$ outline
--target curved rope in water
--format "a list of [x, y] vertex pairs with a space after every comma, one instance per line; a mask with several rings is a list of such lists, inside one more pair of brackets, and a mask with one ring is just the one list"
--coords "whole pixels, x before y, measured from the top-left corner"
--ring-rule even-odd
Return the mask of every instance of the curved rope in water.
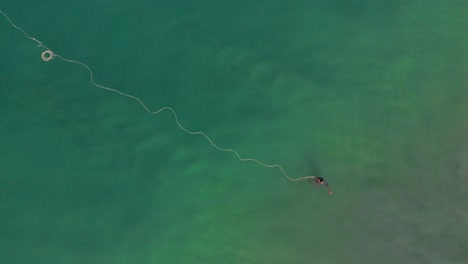
[[66, 62], [77, 64], [85, 68], [89, 73], [91, 83], [98, 88], [113, 92], [134, 100], [138, 102], [149, 114], [156, 115], [166, 110], [170, 111], [173, 115], [176, 123], [178, 127], [187, 133], [193, 135], [202, 135], [212, 146], [221, 151], [234, 153], [237, 158], [241, 161], [251, 161], [268, 168], [278, 168], [286, 178], [292, 181], [298, 181], [317, 178], [317, 176], [305, 176], [297, 178], [293, 178], [288, 175], [283, 168], [283, 167], [277, 164], [267, 164], [252, 158], [244, 158], [240, 156], [238, 152], [232, 149], [220, 147], [211, 140], [204, 132], [198, 131], [191, 131], [182, 126], [176, 113], [175, 110], [170, 107], [163, 107], [155, 111], [150, 110], [143, 102], [141, 99], [133, 95], [122, 92], [113, 88], [101, 85], [95, 82], [93, 72], [89, 66], [81, 62], [65, 58], [60, 55], [55, 53], [36, 38], [30, 36], [21, 28], [15, 25], [9, 17], [0, 9], [0, 12], [14, 28], [22, 32], [24, 36], [38, 44], [38, 47], [44, 48], [45, 50], [41, 55], [42, 60], [48, 62], [56, 57]]

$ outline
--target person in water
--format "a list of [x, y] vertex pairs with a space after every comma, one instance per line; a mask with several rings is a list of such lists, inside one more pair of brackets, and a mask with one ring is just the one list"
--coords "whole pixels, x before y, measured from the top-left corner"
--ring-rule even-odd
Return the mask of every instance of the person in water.
[[327, 182], [321, 177], [317, 177], [317, 176], [313, 178], [312, 179], [312, 183], [323, 185], [327, 188], [328, 192], [330, 195], [333, 194], [333, 193]]

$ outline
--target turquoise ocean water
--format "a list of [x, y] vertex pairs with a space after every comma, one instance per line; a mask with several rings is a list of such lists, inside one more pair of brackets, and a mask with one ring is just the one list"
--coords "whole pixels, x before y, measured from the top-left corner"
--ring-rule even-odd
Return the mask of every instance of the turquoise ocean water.
[[180, 131], [169, 111], [150, 116], [136, 101], [94, 87], [85, 68], [56, 59], [45, 63], [39, 58], [43, 50], [0, 17], [0, 263], [280, 263], [382, 263], [468, 263], [468, 241], [468, 149], [468, 3], [462, 0], [261, 1], [19, 1], [5, 0], [0, 8], [13, 22], [56, 53], [91, 66], [96, 82], [139, 97], [154, 111], [168, 105], [177, 111], [181, 124], [193, 131], [204, 131], [218, 146], [236, 149], [241, 156], [283, 166], [289, 176], [320, 175], [327, 180], [335, 193], [329, 196], [324, 188], [303, 181], [291, 182], [276, 168], [265, 168], [253, 162], [241, 162], [231, 153], [219, 152], [203, 138]]

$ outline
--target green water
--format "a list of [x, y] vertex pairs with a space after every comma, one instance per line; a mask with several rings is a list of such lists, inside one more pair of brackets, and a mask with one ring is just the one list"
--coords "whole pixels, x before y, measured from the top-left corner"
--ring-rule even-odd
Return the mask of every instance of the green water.
[[280, 163], [292, 178], [317, 174], [327, 179], [335, 194], [328, 195], [325, 188], [287, 180], [279, 170], [237, 160], [233, 154], [217, 151], [202, 137], [187, 134], [177, 127], [170, 112], [150, 116], [136, 101], [94, 87], [85, 68], [56, 59], [44, 63], [39, 57], [43, 50], [0, 17], [0, 263], [294, 263], [467, 263], [468, 219], [468, 77], [468, 4], [464, 0], [431, 1], [364, 1], [98, 1], [6, 1], [0, 7], [16, 24], [59, 55], [85, 63], [93, 69], [96, 82], [139, 97], [153, 110], [169, 105], [177, 111], [180, 123], [192, 131], [203, 131], [222, 147], [236, 149], [244, 157], [255, 158], [269, 164]]

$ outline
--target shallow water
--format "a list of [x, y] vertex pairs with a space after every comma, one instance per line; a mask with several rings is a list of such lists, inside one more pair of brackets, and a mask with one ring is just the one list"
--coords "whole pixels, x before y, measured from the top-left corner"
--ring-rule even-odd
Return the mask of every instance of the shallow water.
[[204, 131], [219, 146], [237, 150], [243, 157], [255, 158], [269, 164], [281, 164], [290, 176], [319, 175], [327, 179], [335, 194], [329, 197], [325, 189], [305, 182], [289, 182], [277, 168], [264, 168], [255, 163], [238, 161], [233, 154], [216, 151], [204, 138], [187, 134], [178, 128], [168, 111], [152, 117], [136, 102], [92, 86], [85, 68], [55, 59], [46, 63], [40, 59], [41, 50], [0, 16], [0, 156], [0, 257], [7, 263], [466, 263], [467, 195], [468, 92], [466, 88], [468, 68], [466, 1], [325, 1], [233, 1], [226, 3], [207, 1], [157, 1], [149, 2], [105, 1], [98, 3], [68, 1], [6, 1], [0, 7], [15, 23], [59, 55], [85, 63], [93, 69], [96, 82], [138, 96], [153, 110], [169, 105], [177, 111], [181, 124], [193, 131]]

